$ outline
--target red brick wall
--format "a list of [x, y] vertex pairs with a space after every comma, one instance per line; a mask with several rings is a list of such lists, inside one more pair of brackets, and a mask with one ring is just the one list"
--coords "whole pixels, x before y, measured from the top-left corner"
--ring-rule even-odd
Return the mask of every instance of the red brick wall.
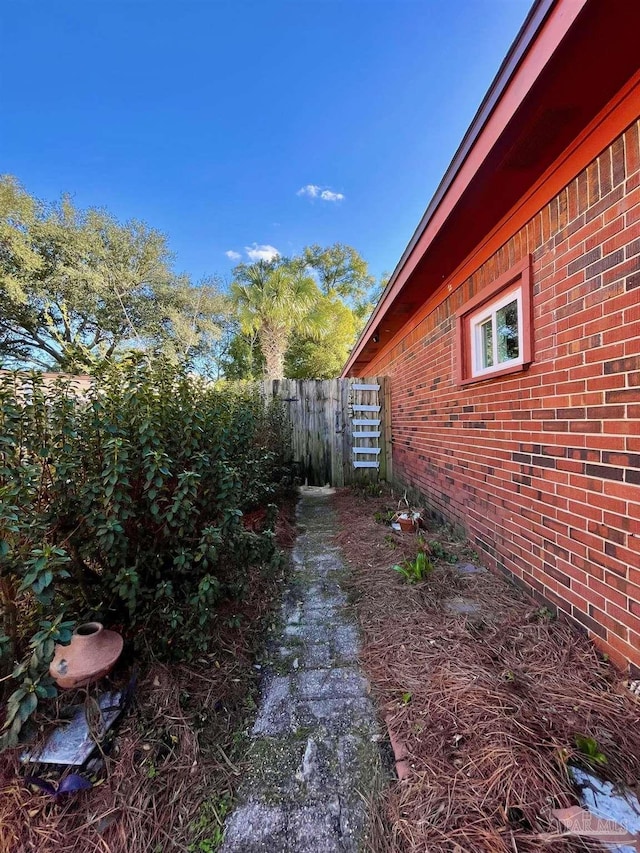
[[[495, 255], [387, 354], [377, 359], [367, 371], [391, 376], [394, 476], [420, 490], [436, 511], [463, 524], [488, 563], [512, 573], [533, 591], [585, 628], [619, 665], [640, 666], [640, 125], [636, 123], [514, 236]], [[534, 364], [522, 373], [461, 388], [455, 384], [455, 313], [462, 304], [528, 254], [533, 256]]]

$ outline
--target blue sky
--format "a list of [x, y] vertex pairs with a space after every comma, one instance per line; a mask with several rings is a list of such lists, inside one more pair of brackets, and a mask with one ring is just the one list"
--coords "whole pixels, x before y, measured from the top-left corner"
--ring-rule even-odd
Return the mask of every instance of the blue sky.
[[0, 76], [0, 171], [16, 175], [29, 191], [46, 200], [70, 191], [79, 206], [104, 206], [121, 219], [138, 218], [167, 233], [177, 269], [198, 277], [217, 273], [228, 279], [235, 261], [225, 254], [232, 251], [247, 260], [247, 250], [266, 245], [290, 255], [310, 243], [346, 242], [359, 249], [376, 275], [394, 268], [530, 6], [530, 0], [274, 0], [222, 2], [215, 0], [36, 0], [3, 4], [0, 10], [0, 37], [3, 43]]

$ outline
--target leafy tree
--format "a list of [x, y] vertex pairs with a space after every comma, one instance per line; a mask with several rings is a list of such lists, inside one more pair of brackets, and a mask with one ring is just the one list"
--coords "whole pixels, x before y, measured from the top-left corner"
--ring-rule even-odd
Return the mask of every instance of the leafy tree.
[[250, 265], [242, 264], [235, 268], [235, 278], [231, 286], [231, 296], [243, 334], [256, 334], [265, 362], [264, 375], [268, 378], [280, 378], [284, 376], [284, 357], [293, 334], [317, 335], [322, 332], [326, 319], [318, 309], [320, 301], [320, 292], [314, 280], [299, 263], [279, 259], [271, 262], [259, 261]]
[[[284, 360], [284, 376], [291, 378], [305, 378], [328, 379], [338, 376], [354, 342], [359, 321], [355, 312], [336, 296], [320, 298], [315, 311], [322, 319], [323, 330], [310, 336], [296, 331], [291, 336]], [[222, 360], [222, 372], [227, 379], [258, 379], [264, 375], [264, 358], [257, 335], [249, 335], [238, 331], [231, 341]]]
[[264, 377], [265, 367], [265, 361], [256, 332], [245, 334], [237, 327], [220, 359], [220, 367], [225, 378], [229, 380], [256, 380]]
[[330, 337], [325, 343], [326, 363], [321, 362], [321, 349], [308, 341], [304, 348], [310, 355], [308, 367], [304, 367], [296, 356], [297, 365], [296, 372], [310, 370], [306, 375], [313, 376], [338, 375], [352, 347], [379, 299], [390, 277], [388, 273], [384, 273], [378, 282], [369, 272], [367, 263], [354, 248], [344, 244], [337, 243], [325, 248], [315, 244], [305, 248], [299, 262], [314, 271], [323, 294], [330, 298], [338, 297], [352, 312], [354, 320], [353, 330], [350, 337], [347, 331], [346, 314], [341, 316], [338, 328], [340, 333], [337, 338]]
[[361, 333], [382, 295], [390, 279], [390, 273], [384, 272], [381, 276], [379, 281], [373, 284], [365, 296], [356, 300], [353, 309], [356, 320], [357, 336]]
[[356, 313], [336, 296], [322, 298], [317, 309], [326, 319], [325, 329], [319, 336], [313, 337], [294, 333], [285, 357], [285, 373], [288, 378], [306, 378], [327, 379], [339, 376], [355, 340], [358, 323]]
[[316, 244], [305, 248], [300, 259], [303, 265], [314, 270], [318, 278], [320, 288], [325, 296], [337, 295], [344, 300], [355, 301], [364, 297], [375, 284], [375, 279], [369, 274], [367, 263], [354, 248], [340, 243], [324, 248]]
[[97, 362], [128, 348], [160, 350], [176, 360], [192, 360], [205, 354], [218, 333], [219, 320], [227, 308], [215, 281], [206, 281], [195, 287], [186, 277], [175, 275], [170, 268], [171, 257], [163, 234], [136, 220], [123, 224], [102, 210], [78, 211], [67, 196], [54, 205], [46, 205], [31, 197], [13, 177], [0, 177], [0, 358], [8, 365], [34, 364], [57, 370], [73, 372], [92, 370]]
[[[282, 264], [287, 269], [312, 276], [317, 280], [319, 293], [313, 305], [311, 329], [295, 323], [288, 338], [283, 365], [284, 375], [291, 378], [332, 378], [339, 374], [357, 337], [367, 320], [388, 279], [387, 274], [377, 283], [369, 273], [366, 262], [355, 249], [338, 243], [326, 248], [315, 245], [305, 248], [302, 254]], [[245, 323], [231, 338], [222, 360], [222, 369], [225, 376], [231, 379], [251, 379], [264, 375], [264, 357], [262, 347], [262, 337], [254, 323], [249, 326]], [[243, 266], [238, 268], [243, 275], [249, 267]]]

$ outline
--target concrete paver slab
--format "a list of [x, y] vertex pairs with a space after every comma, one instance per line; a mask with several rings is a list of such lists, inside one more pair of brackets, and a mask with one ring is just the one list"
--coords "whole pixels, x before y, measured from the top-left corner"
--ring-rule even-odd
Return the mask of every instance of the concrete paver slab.
[[273, 641], [274, 671], [265, 678], [258, 713], [251, 735], [248, 779], [240, 792], [239, 804], [228, 820], [221, 853], [358, 853], [366, 832], [367, 818], [364, 803], [381, 768], [378, 741], [379, 729], [366, 678], [358, 665], [359, 635], [341, 585], [346, 570], [339, 549], [331, 542], [337, 521], [324, 490], [303, 491], [297, 514], [302, 531], [293, 550], [293, 577], [284, 593], [281, 611], [282, 626]]

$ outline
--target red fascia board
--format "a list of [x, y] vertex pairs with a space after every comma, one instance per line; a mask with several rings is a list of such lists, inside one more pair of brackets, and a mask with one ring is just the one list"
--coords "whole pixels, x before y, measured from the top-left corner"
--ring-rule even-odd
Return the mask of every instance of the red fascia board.
[[411, 317], [382, 348], [366, 359], [367, 369], [375, 373], [377, 360], [390, 350], [416, 327], [451, 292], [487, 260], [538, 211], [595, 158], [640, 115], [640, 70], [628, 82], [562, 154], [521, 198], [519, 203], [508, 211], [480, 244], [461, 262], [434, 292], [429, 294], [421, 306], [413, 312]]
[[[582, 10], [589, 0], [559, 0], [548, 15], [537, 32], [530, 33], [528, 48], [517, 69], [507, 84], [472, 146], [450, 180], [448, 188], [429, 216], [430, 205], [424, 217], [427, 221], [417, 229], [422, 231], [418, 239], [413, 238], [399, 265], [354, 348], [342, 372], [343, 377], [348, 375], [351, 367], [369, 340], [375, 328], [385, 316], [431, 243], [472, 181], [477, 171], [523, 101], [534, 85], [542, 70], [550, 60]], [[526, 36], [524, 31], [531, 23], [528, 19], [515, 42]], [[500, 83], [497, 77], [491, 89]], [[455, 157], [448, 171], [455, 166]], [[540, 25], [531, 15], [530, 19]], [[490, 98], [488, 94], [483, 104]]]

